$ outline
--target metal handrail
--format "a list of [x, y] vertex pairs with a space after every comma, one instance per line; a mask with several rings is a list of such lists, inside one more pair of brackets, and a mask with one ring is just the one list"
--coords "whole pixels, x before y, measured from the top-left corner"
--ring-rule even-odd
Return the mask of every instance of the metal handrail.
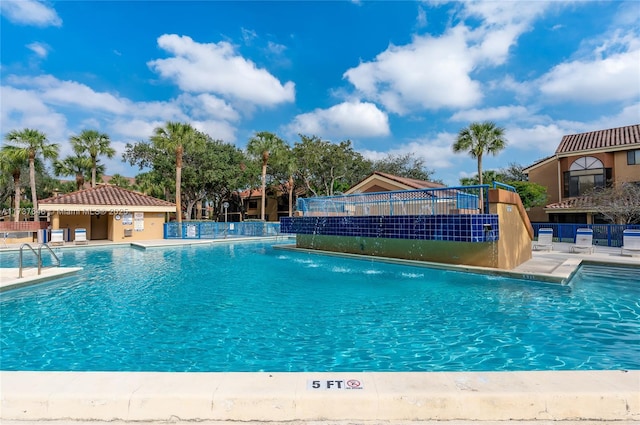
[[[42, 263], [42, 259], [41, 252], [43, 247], [47, 249], [55, 259], [57, 263], [56, 265], [55, 263], [55, 267], [59, 267], [60, 266], [60, 262], [59, 258], [47, 243], [43, 243], [39, 245], [38, 252], [40, 260], [40, 264]], [[54, 265], [50, 266], [54, 268]]]
[[57, 256], [46, 243], [40, 244], [37, 253], [31, 245], [27, 243], [23, 243], [20, 247], [19, 254], [19, 274], [18, 278], [23, 278], [23, 249], [26, 247], [30, 249], [36, 256], [37, 260], [38, 275], [42, 274], [41, 273], [42, 267], [42, 248], [44, 247], [48, 249], [53, 256], [57, 262], [56, 267], [60, 267], [60, 261]]
[[24, 243], [20, 246], [19, 257], [19, 278], [23, 277], [22, 273], [23, 271], [23, 249], [24, 247], [28, 247], [36, 256], [38, 263], [38, 274], [40, 274], [41, 270], [41, 260], [40, 256], [29, 244], [25, 243]]

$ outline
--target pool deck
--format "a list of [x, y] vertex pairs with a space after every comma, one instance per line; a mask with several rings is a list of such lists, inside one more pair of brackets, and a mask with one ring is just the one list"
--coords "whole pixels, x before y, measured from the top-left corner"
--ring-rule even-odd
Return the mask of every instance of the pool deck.
[[[551, 371], [518, 372], [340, 373], [176, 373], [74, 372], [20, 372], [0, 371], [1, 410], [0, 419], [3, 424], [15, 425], [83, 423], [176, 423], [194, 421], [212, 425], [230, 422], [306, 424], [440, 424], [455, 425], [478, 424], [493, 425], [516, 421], [520, 424], [640, 424], [640, 370], [627, 371]], [[619, 248], [597, 247], [594, 254], [574, 254], [569, 252], [570, 244], [556, 243], [552, 252], [533, 251], [533, 258], [511, 272], [526, 279], [530, 277], [562, 283], [572, 275], [582, 262], [640, 267], [640, 257], [621, 257]], [[213, 241], [154, 241], [135, 245], [145, 249], [178, 245], [209, 244]], [[0, 269], [0, 286], [15, 289], [18, 269]], [[46, 269], [39, 278], [34, 268], [23, 279], [35, 283], [55, 277], [63, 269]], [[87, 249], [68, 244], [60, 249]], [[89, 247], [113, 244], [91, 243]], [[81, 273], [81, 270], [67, 270], [68, 273]], [[467, 270], [487, 273], [491, 270]], [[353, 388], [345, 389], [349, 380]]]

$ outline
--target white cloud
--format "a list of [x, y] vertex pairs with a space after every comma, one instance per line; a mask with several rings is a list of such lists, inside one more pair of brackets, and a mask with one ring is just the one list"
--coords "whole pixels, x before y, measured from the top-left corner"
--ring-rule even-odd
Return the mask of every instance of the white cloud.
[[311, 135], [321, 135], [325, 137], [353, 138], [358, 137], [376, 137], [390, 134], [388, 116], [371, 103], [355, 102], [345, 102], [326, 109], [317, 109], [312, 112], [298, 115], [288, 127], [288, 131], [292, 133], [299, 133]]
[[511, 106], [503, 106], [490, 108], [463, 110], [452, 115], [449, 121], [460, 122], [466, 122], [487, 121], [485, 120], [495, 121], [499, 126], [501, 122], [516, 119], [526, 119], [530, 113], [526, 107], [513, 105]]
[[14, 129], [31, 128], [36, 128], [46, 134], [51, 141], [56, 142], [65, 136], [65, 131], [67, 122], [65, 116], [57, 112], [46, 104], [40, 97], [38, 93], [9, 86], [2, 86], [2, 90], [0, 90], [0, 104], [3, 106], [0, 109], [0, 120], [1, 126], [0, 130], [3, 135]]
[[108, 93], [102, 92], [97, 92], [85, 85], [74, 81], [62, 81], [50, 75], [43, 75], [35, 77], [22, 77], [13, 75], [8, 77], [8, 81], [14, 85], [25, 86], [39, 93], [42, 99], [52, 104], [63, 105], [70, 105], [115, 113], [123, 113], [127, 110], [128, 102]]
[[183, 91], [198, 93], [214, 93], [230, 100], [237, 100], [255, 105], [270, 106], [293, 101], [295, 97], [294, 83], [290, 81], [282, 85], [279, 80], [264, 69], [258, 68], [255, 63], [240, 56], [231, 44], [223, 41], [216, 43], [199, 43], [186, 36], [165, 34], [158, 38], [158, 46], [170, 53], [173, 57], [149, 61], [148, 66], [164, 78], [174, 81]]
[[366, 157], [373, 160], [378, 160], [384, 158], [387, 154], [398, 155], [403, 155], [409, 153], [424, 159], [426, 168], [435, 170], [446, 169], [453, 166], [455, 155], [452, 150], [452, 144], [455, 139], [456, 135], [444, 132], [432, 137], [426, 137], [405, 143], [384, 152], [368, 150], [362, 150], [361, 153]]
[[54, 26], [58, 27], [62, 26], [62, 21], [54, 9], [39, 1], [33, 0], [2, 0], [0, 3], [0, 12], [10, 21], [17, 24], [36, 26], [41, 27]]
[[443, 108], [468, 108], [478, 104], [484, 98], [480, 82], [473, 79], [473, 74], [481, 67], [502, 65], [506, 60], [510, 50], [522, 33], [529, 30], [532, 21], [550, 7], [549, 2], [464, 2], [459, 5], [462, 10], [458, 16], [473, 22], [480, 18], [480, 22], [468, 26], [462, 21], [439, 36], [427, 35], [414, 37], [411, 43], [403, 46], [390, 46], [373, 60], [361, 64], [346, 71], [343, 75], [358, 91], [364, 98], [382, 104], [388, 111], [402, 115], [418, 110], [435, 110]]
[[222, 99], [209, 94], [202, 94], [195, 96], [188, 94], [183, 94], [178, 99], [183, 106], [191, 112], [191, 116], [198, 119], [212, 118], [230, 121], [238, 121], [240, 117], [239, 113], [230, 105]]
[[516, 149], [528, 151], [535, 151], [541, 157], [547, 156], [554, 153], [563, 136], [572, 133], [565, 128], [554, 122], [554, 124], [540, 124], [529, 127], [510, 127], [505, 132], [505, 136], [508, 141], [508, 149]]
[[48, 45], [44, 43], [35, 42], [27, 45], [26, 47], [38, 55], [39, 57], [44, 58], [48, 55], [49, 47]]
[[191, 121], [192, 125], [198, 130], [207, 134], [214, 139], [221, 140], [228, 143], [234, 143], [236, 140], [236, 128], [225, 121], [219, 120], [207, 120], [205, 121]]
[[571, 101], [576, 102], [601, 103], [630, 100], [640, 98], [640, 47], [626, 52], [614, 54], [605, 58], [582, 59], [563, 63], [556, 66], [539, 80], [541, 93], [548, 99], [558, 101]]
[[421, 28], [427, 26], [427, 16], [426, 12], [422, 6], [418, 6], [418, 14], [416, 20], [416, 27]]
[[466, 29], [458, 26], [439, 38], [428, 36], [415, 37], [412, 43], [403, 47], [392, 46], [378, 55], [374, 61], [363, 63], [346, 71], [343, 76], [366, 98], [381, 103], [388, 111], [403, 115], [413, 109], [430, 109], [468, 107], [477, 103], [482, 97], [480, 85], [468, 76], [473, 69], [474, 63], [467, 50], [466, 39]]
[[125, 117], [118, 118], [112, 123], [111, 128], [115, 133], [123, 138], [137, 141], [142, 140], [147, 140], [152, 135], [155, 128], [164, 125], [165, 121], [163, 120], [148, 120], [136, 118], [128, 119]]

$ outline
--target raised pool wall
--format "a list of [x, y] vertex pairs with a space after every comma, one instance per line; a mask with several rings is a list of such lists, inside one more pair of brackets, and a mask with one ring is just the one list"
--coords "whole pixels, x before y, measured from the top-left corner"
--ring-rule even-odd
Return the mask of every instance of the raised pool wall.
[[296, 247], [307, 249], [434, 262], [511, 270], [532, 257], [531, 248], [533, 229], [518, 194], [500, 189], [490, 189], [489, 194], [489, 214], [445, 214], [419, 215], [315, 216], [287, 217], [281, 219], [281, 232], [296, 234]]

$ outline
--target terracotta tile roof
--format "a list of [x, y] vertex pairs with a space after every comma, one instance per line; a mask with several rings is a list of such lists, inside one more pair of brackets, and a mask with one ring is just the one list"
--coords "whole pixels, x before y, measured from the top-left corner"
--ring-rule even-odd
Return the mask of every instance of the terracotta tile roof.
[[401, 177], [394, 175], [377, 171], [372, 174], [378, 175], [397, 182], [402, 184], [416, 189], [431, 188], [442, 188], [446, 186], [438, 183], [427, 181], [415, 179]]
[[545, 209], [554, 210], [575, 210], [577, 209], [582, 210], [589, 209], [593, 209], [593, 205], [592, 198], [587, 196], [583, 196], [581, 197], [567, 198], [560, 202], [550, 204], [545, 206]]
[[568, 153], [577, 151], [594, 150], [629, 146], [634, 145], [640, 145], [640, 124], [590, 132], [563, 136], [561, 142], [556, 151], [556, 154]]
[[136, 206], [159, 207], [175, 207], [174, 203], [159, 199], [133, 191], [115, 186], [104, 184], [91, 188], [40, 200], [38, 204], [73, 205], [117, 206], [121, 206], [131, 207]]

